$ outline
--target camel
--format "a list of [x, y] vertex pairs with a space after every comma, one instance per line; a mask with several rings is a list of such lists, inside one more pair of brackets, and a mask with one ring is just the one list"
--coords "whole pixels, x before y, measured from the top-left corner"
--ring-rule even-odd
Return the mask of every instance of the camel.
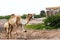
[[26, 31], [24, 27], [27, 23], [28, 24], [32, 17], [32, 14], [28, 14], [28, 17], [27, 15], [26, 19], [23, 20], [21, 17], [14, 14], [12, 14], [10, 19], [4, 24], [4, 27], [7, 33], [7, 34], [11, 34], [12, 31], [14, 27], [18, 27], [18, 26], [22, 27], [23, 31], [27, 32]]
[[4, 24], [4, 28], [6, 32], [8, 35], [9, 38], [10, 36], [10, 35], [14, 26], [16, 26], [16, 20], [17, 20], [15, 15], [13, 14], [12, 14], [10, 19]]

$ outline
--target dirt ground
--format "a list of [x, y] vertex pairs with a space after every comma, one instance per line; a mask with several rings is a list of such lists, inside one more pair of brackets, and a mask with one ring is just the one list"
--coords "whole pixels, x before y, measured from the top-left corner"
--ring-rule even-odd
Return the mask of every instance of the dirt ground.
[[[60, 30], [30, 30], [30, 29], [27, 29], [27, 32], [23, 32], [21, 28], [18, 27], [18, 28], [14, 29], [12, 32], [10, 37], [9, 37], [9, 39], [14, 39], [15, 40], [15, 39], [21, 39], [21, 40], [59, 40], [60, 39]], [[2, 27], [3, 25], [0, 24], [0, 39], [3, 39], [4, 40], [8, 38], [8, 36], [5, 31], [3, 30], [3, 27]], [[4, 24], [7, 21], [4, 19], [3, 20], [0, 20], [0, 22], [2, 22]], [[41, 20], [37, 20], [37, 21], [41, 21]], [[29, 22], [34, 23], [32, 21]], [[38, 23], [38, 22], [35, 22]], [[35, 20], [36, 21], [36, 20]]]
[[[60, 30], [27, 30], [27, 32], [24, 32], [18, 28], [14, 30], [11, 35], [13, 35], [9, 38], [12, 39], [54, 39], [52, 38], [57, 39], [55, 38], [59, 39], [60, 37]], [[8, 37], [6, 33], [4, 32], [0, 32], [0, 39], [6, 39]]]

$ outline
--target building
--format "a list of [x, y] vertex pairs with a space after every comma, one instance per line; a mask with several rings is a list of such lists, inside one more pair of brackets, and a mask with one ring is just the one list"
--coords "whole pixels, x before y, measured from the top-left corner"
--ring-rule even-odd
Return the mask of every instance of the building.
[[48, 16], [55, 15], [60, 13], [60, 7], [49, 7], [47, 8], [46, 9], [46, 16]]

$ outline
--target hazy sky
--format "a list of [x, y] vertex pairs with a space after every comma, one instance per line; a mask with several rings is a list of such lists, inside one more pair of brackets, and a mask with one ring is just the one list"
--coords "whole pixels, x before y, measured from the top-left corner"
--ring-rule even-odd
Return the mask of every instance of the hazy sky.
[[39, 14], [40, 10], [45, 10], [46, 7], [49, 7], [60, 6], [60, 0], [0, 0], [0, 15], [6, 15], [14, 13], [18, 15], [21, 15], [27, 13], [25, 14], [30, 13], [34, 13]]

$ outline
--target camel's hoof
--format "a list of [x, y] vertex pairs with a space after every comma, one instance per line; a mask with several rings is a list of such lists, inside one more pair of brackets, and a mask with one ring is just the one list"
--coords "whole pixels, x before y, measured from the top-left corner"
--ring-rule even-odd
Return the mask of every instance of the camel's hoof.
[[26, 32], [28, 31], [23, 31]]
[[25, 30], [23, 30], [23, 32], [28, 32]]
[[23, 32], [27, 32], [25, 29]]

